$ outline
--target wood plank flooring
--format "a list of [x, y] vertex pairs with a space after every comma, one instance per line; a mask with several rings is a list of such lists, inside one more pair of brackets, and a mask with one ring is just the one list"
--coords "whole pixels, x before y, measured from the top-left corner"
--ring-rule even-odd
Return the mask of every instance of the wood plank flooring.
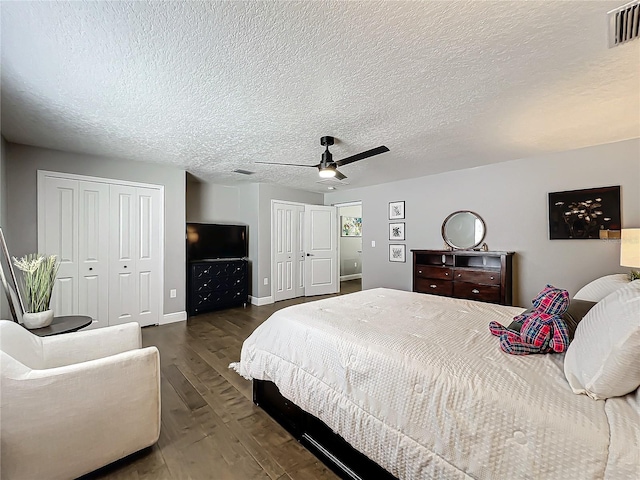
[[[266, 414], [252, 403], [251, 383], [228, 369], [229, 362], [239, 361], [242, 342], [249, 334], [275, 311], [290, 305], [316, 300], [325, 297], [311, 297], [284, 301], [260, 307], [250, 306], [225, 310], [197, 316], [187, 321], [142, 329], [144, 346], [155, 345], [159, 348], [161, 361], [162, 423], [160, 439], [155, 445], [81, 478], [85, 479], [156, 479], [160, 480], [181, 479], [283, 480], [338, 479], [335, 475]], [[340, 295], [362, 289], [360, 280], [342, 282]]]

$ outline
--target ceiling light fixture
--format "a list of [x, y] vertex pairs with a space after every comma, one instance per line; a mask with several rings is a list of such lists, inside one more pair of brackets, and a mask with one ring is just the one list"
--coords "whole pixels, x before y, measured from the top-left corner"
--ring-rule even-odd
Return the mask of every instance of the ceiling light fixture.
[[331, 178], [336, 176], [336, 170], [335, 166], [327, 166], [323, 168], [319, 168], [319, 176], [323, 178]]

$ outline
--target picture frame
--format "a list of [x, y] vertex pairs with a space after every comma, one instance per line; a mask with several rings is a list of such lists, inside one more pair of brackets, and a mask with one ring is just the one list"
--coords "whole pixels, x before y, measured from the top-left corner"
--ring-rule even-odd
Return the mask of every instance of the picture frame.
[[406, 263], [406, 245], [402, 244], [389, 244], [389, 261], [393, 262]]
[[341, 237], [362, 237], [362, 217], [341, 216], [341, 228], [340, 232]]
[[22, 317], [25, 311], [23, 301], [15, 272], [13, 268], [11, 257], [8, 250], [2, 229], [0, 226], [0, 281], [7, 298], [10, 313], [14, 321], [20, 323], [22, 322]]
[[395, 223], [389, 223], [389, 240], [398, 241], [405, 241], [405, 222], [399, 222]]
[[389, 220], [401, 219], [405, 219], [405, 201], [397, 201], [393, 202], [389, 202]]
[[602, 238], [602, 232], [617, 231], [621, 230], [620, 186], [615, 186], [548, 193], [549, 231], [550, 240], [563, 239], [597, 239]]

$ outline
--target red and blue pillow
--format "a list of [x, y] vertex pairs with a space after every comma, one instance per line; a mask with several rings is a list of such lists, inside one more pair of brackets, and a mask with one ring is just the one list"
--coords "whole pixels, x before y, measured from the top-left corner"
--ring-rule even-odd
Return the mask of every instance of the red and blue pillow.
[[562, 316], [567, 310], [569, 306], [569, 295], [566, 290], [547, 285], [533, 300], [533, 309], [515, 317], [514, 322], [522, 324], [519, 332], [511, 330], [494, 321], [490, 322], [489, 327], [491, 334], [500, 337], [500, 348], [507, 353], [517, 355], [524, 355], [538, 353], [564, 352], [569, 344], [569, 333], [565, 322]]

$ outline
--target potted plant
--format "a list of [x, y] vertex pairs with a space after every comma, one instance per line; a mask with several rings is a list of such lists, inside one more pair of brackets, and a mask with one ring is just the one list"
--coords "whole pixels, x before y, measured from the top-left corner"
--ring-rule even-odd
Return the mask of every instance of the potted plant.
[[26, 311], [23, 316], [23, 322], [25, 327], [30, 329], [41, 328], [50, 325], [53, 319], [53, 312], [49, 307], [59, 265], [56, 255], [47, 256], [39, 254], [29, 254], [19, 259], [13, 258], [14, 264], [22, 273], [22, 288], [24, 295]]

